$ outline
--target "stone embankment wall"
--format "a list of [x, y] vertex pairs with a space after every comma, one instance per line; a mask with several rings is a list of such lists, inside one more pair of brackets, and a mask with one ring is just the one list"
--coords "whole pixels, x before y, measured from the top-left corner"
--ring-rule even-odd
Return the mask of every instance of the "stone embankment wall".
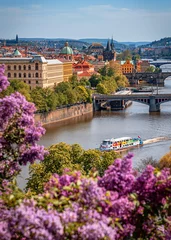
[[82, 103], [84, 104], [79, 104], [71, 106], [69, 106], [64, 108], [60, 108], [53, 111], [51, 111], [47, 113], [36, 113], [35, 115], [35, 119], [37, 123], [39, 121], [43, 124], [41, 125], [51, 124], [49, 123], [61, 122], [61, 121], [77, 117], [83, 115], [93, 112], [93, 104], [87, 103]]

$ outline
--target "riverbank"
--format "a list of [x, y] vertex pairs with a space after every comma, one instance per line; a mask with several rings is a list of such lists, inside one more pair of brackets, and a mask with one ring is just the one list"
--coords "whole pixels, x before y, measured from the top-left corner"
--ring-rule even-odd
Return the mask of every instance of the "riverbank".
[[52, 123], [55, 123], [64, 121], [77, 117], [88, 114], [92, 112], [93, 112], [93, 104], [89, 103], [81, 103], [83, 104], [79, 104], [62, 108], [56, 109], [56, 110], [45, 113], [39, 113], [35, 114], [35, 121], [37, 122], [41, 122], [42, 125], [48, 125]]

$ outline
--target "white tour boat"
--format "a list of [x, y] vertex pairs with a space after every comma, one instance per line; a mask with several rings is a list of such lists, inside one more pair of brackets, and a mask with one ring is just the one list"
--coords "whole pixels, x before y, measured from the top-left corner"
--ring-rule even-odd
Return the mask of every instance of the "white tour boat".
[[106, 151], [115, 150], [115, 151], [124, 149], [131, 148], [133, 147], [142, 145], [143, 143], [142, 139], [138, 136], [137, 138], [126, 137], [116, 138], [107, 139], [103, 140], [100, 146], [100, 150], [102, 151]]

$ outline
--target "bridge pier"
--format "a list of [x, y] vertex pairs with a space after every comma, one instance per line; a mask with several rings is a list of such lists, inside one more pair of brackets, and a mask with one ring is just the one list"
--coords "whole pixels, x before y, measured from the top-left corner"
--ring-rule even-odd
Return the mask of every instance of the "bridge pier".
[[100, 109], [100, 104], [98, 103], [97, 102], [94, 96], [93, 98], [93, 110], [95, 111], [99, 111]]
[[156, 104], [155, 96], [150, 96], [149, 99], [150, 100], [149, 103], [149, 112], [160, 112], [160, 104]]

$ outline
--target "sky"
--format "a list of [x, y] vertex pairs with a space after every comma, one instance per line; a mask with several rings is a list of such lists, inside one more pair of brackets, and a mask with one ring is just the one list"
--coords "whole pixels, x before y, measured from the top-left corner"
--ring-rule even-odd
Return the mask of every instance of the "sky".
[[38, 37], [47, 38], [68, 38], [72, 39], [91, 38], [110, 38], [113, 36], [114, 39], [121, 42], [132, 41], [151, 41], [158, 40], [165, 37], [171, 37], [171, 0], [84, 0], [19, 0], [0, 0], [0, 39], [14, 39], [17, 33], [20, 38], [34, 38]]

